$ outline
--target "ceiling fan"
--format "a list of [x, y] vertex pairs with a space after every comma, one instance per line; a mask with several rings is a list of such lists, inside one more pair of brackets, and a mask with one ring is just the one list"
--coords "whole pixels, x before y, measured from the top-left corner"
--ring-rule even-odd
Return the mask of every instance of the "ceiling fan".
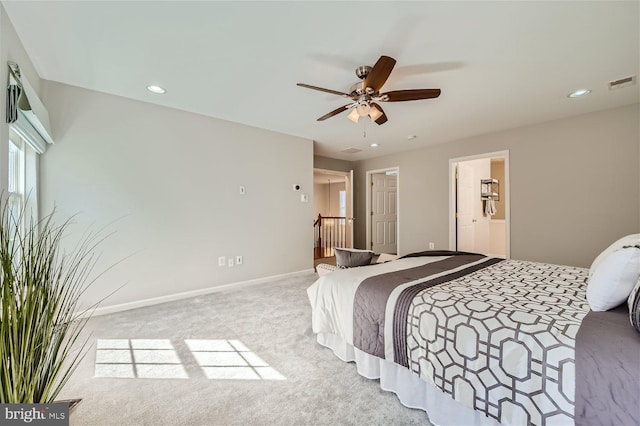
[[356, 124], [360, 117], [368, 116], [379, 125], [384, 124], [388, 119], [382, 108], [375, 102], [396, 102], [436, 98], [441, 94], [441, 89], [423, 89], [399, 90], [382, 93], [379, 92], [395, 66], [396, 60], [388, 56], [381, 56], [373, 67], [367, 66], [360, 66], [355, 70], [356, 74], [362, 81], [353, 85], [348, 93], [323, 88], [302, 83], [296, 84], [301, 87], [325, 92], [352, 99], [350, 103], [334, 110], [317, 119], [317, 121], [323, 121], [351, 108], [351, 112], [346, 116]]

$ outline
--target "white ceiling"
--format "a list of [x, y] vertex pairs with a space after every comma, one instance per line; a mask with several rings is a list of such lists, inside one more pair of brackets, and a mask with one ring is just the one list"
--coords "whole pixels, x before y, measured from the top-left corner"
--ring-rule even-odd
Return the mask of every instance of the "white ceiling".
[[[412, 2], [329, 2], [105, 1], [2, 1], [5, 8], [41, 78], [162, 105], [315, 140], [315, 154], [354, 161], [476, 135], [639, 102], [638, 85], [610, 91], [607, 82], [639, 73], [639, 2], [534, 1]], [[438, 99], [381, 104], [390, 120], [385, 125], [353, 123], [342, 114], [320, 123], [315, 119], [349, 102], [337, 96], [295, 86], [300, 82], [346, 92], [357, 79], [353, 70], [360, 65], [372, 65], [383, 53], [399, 61], [382, 91], [421, 88], [441, 88], [442, 94]], [[567, 99], [568, 92], [587, 87], [593, 92], [584, 98]], [[150, 94], [144, 86], [155, 83], [168, 89], [165, 95]], [[339, 151], [351, 147], [363, 149], [359, 154], [346, 154]], [[376, 141], [380, 148], [368, 147]]]

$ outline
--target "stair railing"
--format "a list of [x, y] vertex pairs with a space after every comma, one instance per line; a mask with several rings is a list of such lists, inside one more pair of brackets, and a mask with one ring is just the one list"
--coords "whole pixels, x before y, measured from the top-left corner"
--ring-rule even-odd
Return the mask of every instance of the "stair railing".
[[346, 217], [332, 216], [323, 216], [319, 214], [317, 219], [314, 223], [314, 259], [334, 256], [334, 247], [342, 248], [346, 246]]

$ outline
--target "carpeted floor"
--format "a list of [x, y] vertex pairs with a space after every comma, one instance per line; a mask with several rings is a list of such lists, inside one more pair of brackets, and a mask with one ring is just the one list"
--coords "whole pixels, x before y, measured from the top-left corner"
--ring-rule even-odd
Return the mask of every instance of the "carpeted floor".
[[[424, 411], [410, 409], [401, 405], [395, 395], [381, 390], [378, 381], [366, 379], [357, 374], [354, 363], [343, 363], [329, 350], [317, 344], [310, 327], [310, 308], [305, 289], [315, 281], [317, 274], [306, 274], [234, 291], [229, 291], [93, 318], [88, 325], [93, 345], [58, 399], [83, 398], [82, 402], [71, 416], [71, 425], [327, 425], [345, 424], [390, 425], [430, 424]], [[218, 370], [200, 365], [219, 365], [204, 351], [207, 344], [221, 342], [233, 345], [246, 361], [254, 358], [253, 380], [209, 378]], [[178, 370], [177, 378], [143, 378], [148, 371], [144, 362], [169, 363], [170, 370], [159, 370], [161, 374]], [[109, 367], [130, 368], [133, 363], [133, 378], [93, 377], [97, 373], [109, 376]], [[167, 348], [173, 348], [173, 355], [159, 361], [144, 361], [143, 356], [167, 355]], [[130, 352], [135, 361], [119, 360], [112, 354], [129, 356], [123, 352]], [[124, 342], [130, 348], [126, 351], [108, 350], [110, 346], [117, 347]], [[148, 349], [154, 345], [163, 350], [136, 350], [136, 346]], [[267, 363], [273, 369], [264, 374]], [[96, 355], [100, 366], [96, 371]]]

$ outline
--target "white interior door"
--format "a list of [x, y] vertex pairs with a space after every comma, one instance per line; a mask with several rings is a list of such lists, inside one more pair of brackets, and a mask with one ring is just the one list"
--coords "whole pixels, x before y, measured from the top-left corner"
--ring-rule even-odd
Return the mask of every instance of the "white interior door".
[[458, 239], [458, 250], [485, 254], [489, 254], [490, 248], [490, 227], [489, 218], [484, 215], [483, 203], [481, 199], [480, 179], [490, 178], [490, 159], [480, 159], [458, 163], [458, 227], [457, 231]]
[[371, 195], [371, 248], [376, 254], [383, 253], [397, 254], [397, 178], [396, 174], [377, 173], [370, 176], [372, 177]]
[[457, 186], [457, 204], [458, 208], [457, 215], [457, 250], [471, 252], [475, 252], [475, 238], [474, 223], [475, 217], [473, 205], [474, 192], [473, 183], [475, 180], [475, 169], [466, 163], [458, 163]]

